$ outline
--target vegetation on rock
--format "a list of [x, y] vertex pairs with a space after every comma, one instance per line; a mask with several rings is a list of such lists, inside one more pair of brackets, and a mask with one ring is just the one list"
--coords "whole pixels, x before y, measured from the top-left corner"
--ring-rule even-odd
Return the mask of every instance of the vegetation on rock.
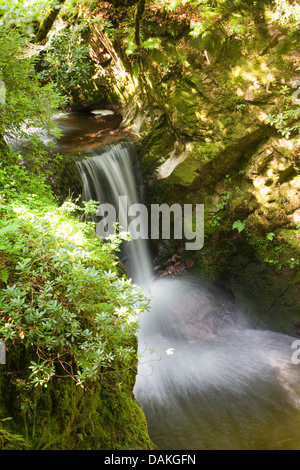
[[[78, 219], [83, 209], [76, 201], [68, 200], [60, 207], [46, 182], [53, 168], [40, 138], [40, 131], [57, 136], [51, 117], [62, 108], [87, 109], [114, 104], [122, 110], [124, 127], [129, 126], [138, 137], [148, 205], [154, 202], [205, 204], [205, 246], [195, 256], [193, 270], [210, 279], [224, 281], [233, 291], [238, 301], [246, 302], [254, 313], [257, 324], [291, 332], [299, 317], [299, 242], [300, 238], [299, 127], [299, 5], [294, 0], [175, 0], [131, 1], [58, 0], [0, 1], [0, 78], [6, 85], [6, 103], [0, 107], [1, 193], [1, 232], [3, 239], [0, 258], [1, 298], [1, 337], [7, 341], [8, 353], [7, 373], [0, 382], [5, 399], [0, 408], [0, 440], [3, 448], [25, 447], [96, 448], [145, 448], [151, 446], [141, 412], [131, 396], [136, 364], [135, 321], [131, 322], [137, 293], [131, 284], [118, 274], [114, 252], [118, 245], [100, 244], [91, 225]], [[21, 154], [8, 147], [17, 138], [26, 143], [26, 150]], [[121, 431], [109, 436], [108, 421], [120, 422]], [[60, 436], [59, 441], [51, 441], [47, 434]], [[138, 424], [128, 431], [136, 416]], [[90, 391], [84, 397], [81, 385]], [[138, 297], [143, 309], [145, 299]], [[9, 397], [15, 397], [13, 408]]]
[[[117, 254], [122, 238], [122, 234], [101, 242], [96, 235], [94, 224], [86, 219], [99, 205], [95, 200], [84, 204], [68, 199], [60, 206], [47, 181], [52, 177], [55, 160], [63, 157], [46, 153], [43, 143], [41, 131], [58, 135], [52, 118], [66, 102], [52, 83], [44, 84], [40, 73], [36, 71], [34, 58], [22, 56], [25, 39], [16, 31], [1, 30], [1, 77], [6, 85], [6, 99], [1, 108], [1, 128], [0, 201], [1, 220], [0, 227], [0, 338], [6, 349], [6, 363], [1, 365], [0, 448], [5, 449], [126, 449], [154, 448], [148, 435], [144, 416], [132, 394], [138, 364], [136, 335], [139, 314], [149, 306], [148, 298], [119, 271]], [[11, 149], [18, 138], [25, 141], [22, 152]]]

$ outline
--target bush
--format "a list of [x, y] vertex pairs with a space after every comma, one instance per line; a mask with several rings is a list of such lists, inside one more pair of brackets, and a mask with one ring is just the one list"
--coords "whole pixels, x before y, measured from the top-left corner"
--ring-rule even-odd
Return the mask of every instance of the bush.
[[59, 208], [41, 176], [28, 175], [26, 171], [17, 165], [6, 167], [2, 165], [0, 169], [0, 180], [4, 189], [1, 195], [0, 250], [0, 338], [6, 343], [8, 364], [14, 349], [20, 346], [33, 352], [30, 362], [29, 382], [34, 385], [46, 385], [54, 375], [69, 376], [82, 387], [86, 382], [99, 379], [103, 372], [113, 367], [115, 360], [126, 368], [137, 352], [132, 347], [132, 336], [137, 332], [139, 312], [148, 307], [148, 300], [140, 290], [127, 279], [118, 275], [118, 259], [113, 251], [121, 241], [116, 238], [111, 242], [101, 242], [96, 236], [93, 223], [83, 221], [74, 215], [82, 209], [72, 201], [67, 201]]
[[46, 134], [56, 137], [59, 133], [57, 127], [52, 118], [66, 102], [62, 97], [53, 83], [42, 85], [40, 80], [41, 76], [37, 72], [35, 68], [36, 57], [30, 57], [28, 44], [23, 36], [15, 30], [10, 30], [0, 26], [0, 80], [4, 82], [5, 88], [5, 103], [0, 104], [0, 147], [3, 159], [6, 153], [4, 142], [22, 143], [27, 146], [26, 151], [26, 161], [32, 160], [36, 166], [42, 165], [47, 159], [42, 137]]

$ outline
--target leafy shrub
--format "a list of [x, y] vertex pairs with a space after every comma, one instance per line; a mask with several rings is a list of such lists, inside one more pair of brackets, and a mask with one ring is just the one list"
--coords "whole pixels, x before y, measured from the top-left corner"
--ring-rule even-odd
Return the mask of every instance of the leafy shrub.
[[36, 160], [40, 163], [44, 160], [45, 156], [44, 146], [42, 140], [43, 134], [48, 133], [57, 136], [58, 132], [57, 128], [52, 119], [53, 116], [65, 102], [58, 92], [56, 88], [52, 83], [42, 86], [40, 82], [40, 76], [35, 69], [35, 59], [25, 55], [28, 48], [25, 38], [15, 30], [8, 30], [4, 27], [0, 27], [0, 79], [4, 82], [6, 89], [6, 97], [5, 104], [0, 107], [0, 139], [12, 140], [16, 141], [27, 142], [28, 146], [26, 154], [28, 158], [34, 156]]
[[54, 34], [46, 49], [42, 62], [44, 70], [44, 80], [51, 82], [55, 82], [61, 91], [63, 93], [71, 97], [75, 89], [86, 86], [90, 79], [95, 73], [95, 68], [93, 63], [90, 58], [90, 48], [85, 40], [85, 36], [88, 30], [86, 22], [81, 21], [71, 25], [62, 29]]
[[29, 382], [34, 385], [47, 385], [52, 376], [69, 376], [80, 386], [91, 380], [97, 380], [103, 372], [114, 368], [115, 360], [126, 369], [137, 353], [132, 346], [132, 338], [138, 330], [138, 314], [148, 307], [148, 299], [128, 278], [118, 276], [118, 260], [113, 250], [122, 242], [116, 236], [112, 242], [101, 242], [96, 236], [93, 223], [83, 221], [75, 215], [80, 211], [86, 214], [86, 210], [69, 200], [59, 208], [40, 174], [28, 176], [26, 170], [16, 165], [8, 167], [0, 165], [1, 194], [0, 249], [0, 337], [6, 344], [8, 361], [15, 348], [22, 347], [33, 352], [29, 366]]

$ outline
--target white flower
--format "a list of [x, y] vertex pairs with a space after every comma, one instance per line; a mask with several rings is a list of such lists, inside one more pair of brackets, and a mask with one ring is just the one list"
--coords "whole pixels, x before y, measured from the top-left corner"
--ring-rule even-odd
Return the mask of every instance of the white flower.
[[170, 348], [168, 349], [164, 352], [168, 355], [173, 355], [174, 353], [173, 354], [174, 348]]
[[115, 311], [119, 316], [126, 316], [127, 312], [128, 314], [128, 309], [125, 307], [119, 307], [121, 308], [116, 308]]

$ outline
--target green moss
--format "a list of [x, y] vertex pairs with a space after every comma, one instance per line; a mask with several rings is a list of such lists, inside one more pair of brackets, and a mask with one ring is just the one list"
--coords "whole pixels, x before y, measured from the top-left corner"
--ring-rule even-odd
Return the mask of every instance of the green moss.
[[[143, 412], [133, 396], [133, 389], [136, 373], [136, 363], [128, 363], [127, 370], [122, 369], [118, 371], [116, 365], [112, 371], [104, 371], [101, 380], [95, 383], [90, 383], [84, 388], [77, 386], [71, 378], [55, 378], [45, 387], [33, 388], [29, 386], [25, 375], [16, 374], [14, 384], [9, 376], [2, 373], [0, 377], [1, 402], [6, 404], [2, 409], [0, 421], [0, 449], [13, 449], [26, 448], [34, 450], [102, 450], [106, 449], [117, 450], [129, 450], [154, 449], [155, 445], [151, 441], [148, 434], [146, 420]], [[0, 366], [7, 370], [7, 366]]]
[[177, 166], [169, 177], [168, 180], [168, 184], [184, 186], [190, 186], [193, 181], [197, 175], [196, 171], [199, 169], [199, 161], [195, 158], [189, 156], [185, 161]]
[[3, 450], [23, 450], [27, 449], [27, 446], [23, 436], [11, 432], [6, 429], [5, 424], [10, 418], [6, 420], [0, 421], [0, 449]]
[[200, 112], [202, 99], [197, 90], [190, 85], [184, 82], [179, 82], [180, 84], [178, 84], [168, 97], [169, 102], [171, 103], [172, 117], [175, 126], [180, 132], [192, 137], [201, 133], [201, 129], [207, 125], [201, 118]]
[[213, 160], [217, 153], [221, 150], [221, 146], [217, 143], [197, 143], [191, 145], [191, 149], [189, 150], [187, 158], [181, 163], [176, 166], [172, 173], [167, 179], [167, 184], [172, 185], [177, 184], [183, 186], [190, 186], [194, 180], [197, 176], [201, 175], [201, 170], [203, 166], [209, 164]]
[[174, 132], [172, 132], [168, 125], [167, 120], [165, 115], [161, 115], [149, 134], [139, 142], [139, 146], [141, 158], [141, 165], [143, 174], [148, 176], [152, 174], [159, 165], [167, 159], [170, 151], [173, 147], [176, 141], [177, 137]]

